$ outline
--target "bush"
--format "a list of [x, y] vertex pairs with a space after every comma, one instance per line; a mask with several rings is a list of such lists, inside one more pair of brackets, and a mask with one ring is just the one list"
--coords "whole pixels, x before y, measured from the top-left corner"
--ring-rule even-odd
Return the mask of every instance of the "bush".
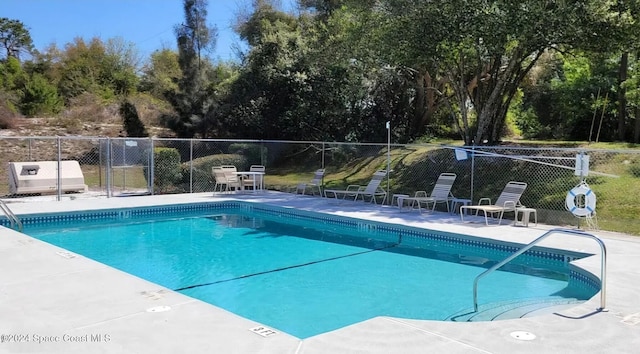
[[10, 129], [15, 127], [15, 119], [17, 116], [15, 106], [13, 102], [16, 98], [11, 94], [6, 92], [0, 89], [0, 129]]
[[175, 189], [175, 185], [182, 177], [182, 173], [180, 161], [180, 156], [178, 150], [173, 148], [158, 147], [154, 149], [154, 187], [157, 188], [160, 193], [170, 191], [171, 189]]
[[231, 154], [244, 155], [248, 161], [252, 164], [263, 164], [263, 161], [265, 161], [267, 156], [267, 148], [257, 143], [251, 143], [253, 144], [245, 143], [234, 143], [229, 146], [229, 151]]
[[49, 82], [46, 78], [39, 74], [34, 74], [24, 85], [20, 107], [23, 114], [31, 117], [41, 115], [49, 115], [59, 113], [63, 107], [63, 101], [59, 96], [56, 87]]

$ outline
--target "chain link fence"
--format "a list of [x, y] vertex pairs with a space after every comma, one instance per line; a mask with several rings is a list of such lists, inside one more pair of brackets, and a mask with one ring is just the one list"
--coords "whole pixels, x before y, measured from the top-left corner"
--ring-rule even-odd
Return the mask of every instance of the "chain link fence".
[[[72, 160], [79, 162], [87, 189], [85, 193], [63, 193], [59, 186], [64, 183], [65, 171], [55, 172], [58, 178], [48, 180], [47, 190], [41, 193], [57, 195], [57, 199], [78, 197], [211, 192], [216, 184], [210, 169], [218, 165], [235, 165], [239, 171], [247, 171], [251, 165], [266, 165], [265, 189], [294, 193], [299, 182], [310, 182], [316, 169], [326, 169], [323, 184], [325, 188], [344, 188], [350, 184], [366, 185], [376, 170], [390, 169], [389, 177], [381, 186], [391, 194], [413, 194], [417, 191], [431, 191], [439, 174], [450, 171], [458, 175], [451, 192], [458, 198], [471, 199], [474, 204], [486, 196], [495, 201], [508, 181], [520, 181], [529, 184], [520, 202], [537, 210], [539, 222], [555, 225], [579, 225], [582, 220], [573, 216], [565, 207], [566, 194], [584, 179], [597, 196], [597, 221], [601, 229], [640, 235], [640, 150], [604, 150], [516, 147], [470, 147], [417, 144], [408, 145], [319, 142], [189, 139], [52, 137], [0, 137], [3, 169], [0, 169], [0, 194], [5, 198], [23, 198], [32, 196], [13, 192], [10, 185], [21, 177], [10, 178], [9, 163]], [[589, 156], [589, 173], [585, 176], [576, 175], [576, 157]]]

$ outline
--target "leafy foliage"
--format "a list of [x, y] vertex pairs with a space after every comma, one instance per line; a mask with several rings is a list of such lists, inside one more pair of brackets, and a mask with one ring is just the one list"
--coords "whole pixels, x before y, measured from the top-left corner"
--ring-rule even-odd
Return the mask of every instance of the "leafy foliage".
[[128, 137], [148, 137], [148, 134], [144, 125], [140, 119], [136, 108], [134, 104], [127, 100], [125, 100], [120, 104], [119, 112], [123, 120], [123, 125]]
[[210, 75], [214, 72], [209, 62], [203, 61], [202, 51], [215, 45], [218, 31], [214, 28], [206, 25], [207, 5], [207, 0], [184, 0], [185, 23], [175, 27], [178, 45], [178, 62], [182, 75], [178, 82], [178, 90], [167, 95], [168, 99], [176, 112], [177, 116], [166, 116], [165, 120], [170, 128], [176, 132], [180, 137], [193, 137], [198, 133], [205, 138], [211, 125], [215, 125], [215, 116], [217, 108], [217, 97], [214, 86], [209, 82]]
[[178, 90], [177, 82], [181, 79], [182, 73], [178, 61], [178, 53], [168, 49], [163, 49], [152, 53], [148, 63], [143, 66], [140, 84], [140, 90], [148, 92], [153, 96], [159, 99], [167, 99], [169, 94]]
[[28, 116], [48, 115], [57, 113], [61, 111], [63, 103], [57, 92], [57, 88], [50, 83], [43, 75], [35, 73], [25, 82], [21, 91], [22, 95], [20, 105], [20, 109], [22, 113]]
[[25, 26], [21, 21], [2, 17], [0, 20], [0, 45], [3, 47], [4, 51], [2, 58], [6, 59], [11, 58], [20, 59], [20, 52], [30, 53], [33, 49], [32, 39], [29, 32]]
[[154, 149], [154, 181], [155, 187], [161, 192], [167, 192], [170, 187], [171, 187], [182, 178], [182, 172], [180, 162], [180, 155], [177, 149], [171, 148], [158, 147]]
[[67, 44], [64, 51], [60, 52], [54, 47], [49, 49], [49, 55], [55, 59], [52, 70], [58, 79], [58, 90], [66, 101], [87, 92], [95, 94], [105, 99], [109, 99], [119, 95], [127, 95], [135, 92], [137, 84], [136, 65], [135, 55], [130, 47], [125, 47], [118, 41], [109, 41], [105, 44], [100, 38], [94, 38], [88, 43], [81, 38], [76, 38], [73, 43]]
[[[54, 114], [77, 98], [88, 93], [106, 101], [131, 97], [138, 89], [170, 104], [174, 111], [164, 111], [162, 121], [180, 137], [227, 137], [292, 140], [383, 141], [389, 132], [394, 142], [422, 141], [442, 137], [461, 137], [466, 144], [495, 144], [514, 131], [530, 138], [589, 139], [595, 132], [600, 140], [640, 141], [639, 64], [640, 6], [637, 0], [561, 1], [454, 0], [446, 2], [398, 0], [299, 0], [296, 14], [282, 11], [277, 0], [255, 0], [251, 12], [240, 18], [235, 28], [248, 47], [235, 63], [213, 62], [208, 55], [216, 43], [218, 29], [207, 24], [207, 0], [183, 0], [185, 21], [175, 27], [178, 52], [167, 49], [154, 52], [138, 77], [138, 59], [135, 47], [121, 39], [77, 39], [60, 49], [53, 45], [24, 63], [9, 54], [0, 64], [0, 86], [11, 100], [6, 106], [19, 108], [26, 115]], [[597, 129], [592, 128], [595, 111], [600, 113]], [[2, 17], [1, 24], [23, 25]], [[25, 36], [22, 49], [30, 49]]]

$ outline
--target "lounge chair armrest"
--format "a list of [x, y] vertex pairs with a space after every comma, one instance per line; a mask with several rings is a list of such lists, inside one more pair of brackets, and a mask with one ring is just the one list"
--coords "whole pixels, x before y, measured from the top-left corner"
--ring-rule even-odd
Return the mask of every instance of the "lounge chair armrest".
[[416, 191], [414, 197], [415, 198], [423, 198], [427, 197], [427, 192], [425, 191]]
[[491, 205], [491, 199], [489, 198], [481, 198], [478, 203], [478, 205], [481, 205], [485, 203]]
[[359, 185], [349, 185], [348, 187], [347, 185], [346, 191], [357, 191], [361, 189], [363, 187]]
[[516, 207], [516, 203], [512, 201], [505, 201], [504, 206], [503, 204], [503, 208], [507, 209], [508, 208], [515, 209]]

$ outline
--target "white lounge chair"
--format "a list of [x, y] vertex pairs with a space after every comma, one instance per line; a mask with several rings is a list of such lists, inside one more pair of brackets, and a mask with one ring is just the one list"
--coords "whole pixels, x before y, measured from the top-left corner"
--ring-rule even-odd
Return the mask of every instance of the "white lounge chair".
[[487, 215], [491, 214], [493, 218], [495, 214], [499, 214], [499, 220], [498, 224], [501, 224], [502, 219], [505, 212], [511, 212], [515, 213], [517, 207], [521, 207], [520, 199], [526, 188], [527, 184], [523, 182], [518, 182], [512, 181], [507, 183], [507, 184], [498, 198], [495, 204], [492, 204], [490, 198], [480, 198], [478, 205], [462, 206], [460, 208], [461, 221], [464, 221], [464, 213], [470, 210], [475, 210], [475, 216], [481, 210], [484, 214], [486, 225], [489, 225]]
[[315, 189], [316, 187], [321, 197], [323, 195], [322, 190], [322, 181], [325, 171], [324, 169], [319, 169], [315, 171], [314, 176], [311, 182], [298, 184], [296, 191], [296, 193], [305, 194], [308, 186], [313, 196], [315, 194]]
[[355, 202], [360, 196], [366, 202], [365, 198], [369, 197], [371, 202], [377, 204], [377, 197], [382, 196], [383, 198], [381, 203], [382, 205], [386, 201], [387, 193], [383, 189], [379, 187], [387, 172], [386, 170], [380, 170], [375, 172], [371, 180], [367, 186], [354, 185], [350, 185], [344, 190], [326, 189], [324, 192], [327, 199], [331, 194], [336, 199], [340, 199], [338, 196], [342, 194], [342, 199], [346, 199], [348, 197], [353, 197]]
[[405, 201], [411, 201], [411, 207], [415, 208], [416, 204], [420, 212], [422, 212], [422, 204], [424, 203], [427, 210], [431, 204], [431, 211], [434, 211], [437, 204], [442, 203], [446, 204], [447, 209], [450, 213], [450, 198], [452, 198], [451, 191], [454, 182], [457, 177], [456, 173], [442, 173], [437, 180], [435, 185], [431, 192], [431, 194], [427, 195], [426, 191], [417, 191], [414, 197], [404, 198]]

